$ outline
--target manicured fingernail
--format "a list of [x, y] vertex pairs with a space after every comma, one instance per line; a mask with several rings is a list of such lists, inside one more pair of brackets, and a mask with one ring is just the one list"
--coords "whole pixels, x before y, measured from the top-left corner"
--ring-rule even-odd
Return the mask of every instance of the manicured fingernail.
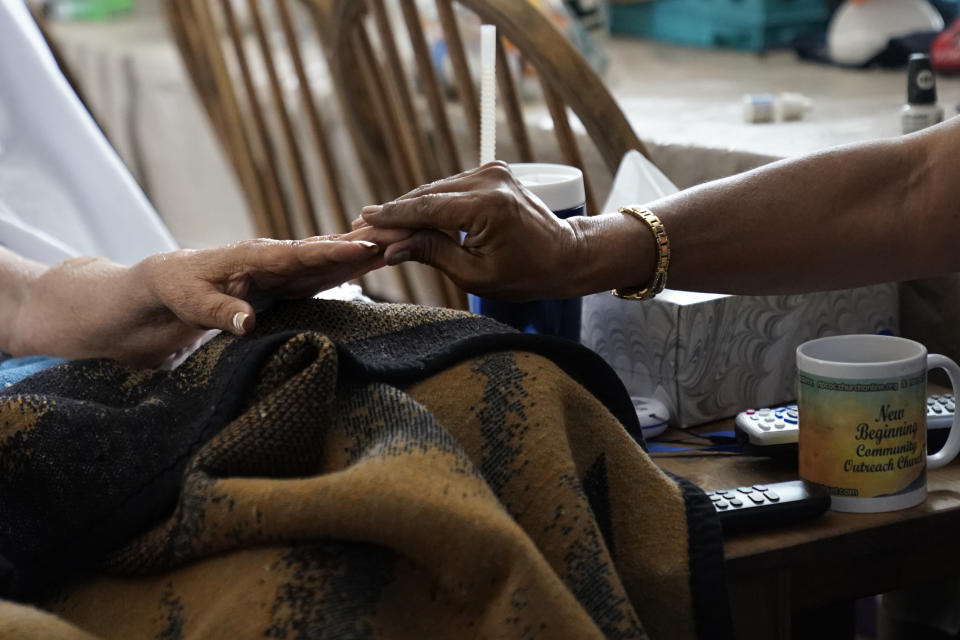
[[404, 250], [393, 254], [387, 261], [387, 265], [388, 264], [392, 266], [400, 264], [407, 261], [411, 260], [411, 252]]
[[382, 209], [382, 205], [373, 205], [369, 206], [363, 207], [362, 212], [363, 215], [367, 215], [379, 213]]
[[233, 325], [235, 332], [239, 335], [244, 335], [246, 331], [245, 325], [248, 318], [249, 318], [249, 314], [242, 312], [237, 312], [233, 317]]
[[352, 241], [354, 244], [358, 244], [370, 250], [379, 250], [379, 245], [373, 242], [361, 240]]

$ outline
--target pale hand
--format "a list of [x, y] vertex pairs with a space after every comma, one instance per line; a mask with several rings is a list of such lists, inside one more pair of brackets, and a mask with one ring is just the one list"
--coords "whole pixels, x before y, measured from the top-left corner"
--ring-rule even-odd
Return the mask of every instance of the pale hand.
[[380, 247], [403, 239], [409, 232], [366, 228], [341, 236], [316, 237], [300, 241], [250, 240], [215, 249], [178, 251], [156, 254], [129, 268], [98, 258], [77, 258], [50, 268], [32, 283], [18, 314], [9, 349], [15, 356], [39, 353], [64, 357], [108, 357], [138, 365], [155, 366], [198, 339], [207, 329], [221, 329], [241, 336], [253, 330], [257, 308], [275, 299], [304, 298], [360, 276], [384, 264]]

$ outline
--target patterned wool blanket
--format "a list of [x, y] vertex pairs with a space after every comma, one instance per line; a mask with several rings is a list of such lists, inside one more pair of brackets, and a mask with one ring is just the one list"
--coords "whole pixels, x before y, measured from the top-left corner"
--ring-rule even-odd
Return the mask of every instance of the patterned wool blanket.
[[612, 371], [592, 351], [565, 341], [516, 333], [484, 317], [423, 307], [312, 301], [281, 304], [261, 316], [253, 337], [218, 336], [173, 372], [131, 369], [106, 360], [73, 361], [38, 374], [0, 393], [0, 597], [0, 638], [234, 639], [253, 638], [705, 638], [731, 636], [723, 582], [720, 531], [711, 506], [700, 490], [660, 471], [626, 431], [640, 429], [625, 390]]

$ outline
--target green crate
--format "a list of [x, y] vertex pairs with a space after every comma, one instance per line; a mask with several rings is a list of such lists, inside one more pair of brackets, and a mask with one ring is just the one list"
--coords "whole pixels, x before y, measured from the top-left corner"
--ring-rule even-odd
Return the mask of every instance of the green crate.
[[823, 36], [831, 13], [827, 0], [656, 0], [652, 2], [612, 4], [610, 8], [610, 27], [613, 34], [647, 37], [701, 47], [722, 47], [758, 51], [788, 46], [799, 38]]

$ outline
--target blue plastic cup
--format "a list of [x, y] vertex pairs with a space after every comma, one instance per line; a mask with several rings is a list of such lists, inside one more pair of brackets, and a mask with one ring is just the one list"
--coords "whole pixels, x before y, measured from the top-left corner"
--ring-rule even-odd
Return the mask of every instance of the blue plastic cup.
[[[554, 335], [580, 342], [582, 299], [543, 300], [519, 303], [506, 302], [469, 295], [470, 310], [474, 313], [486, 315], [524, 332]], [[567, 218], [586, 214], [584, 183], [582, 173], [579, 169], [566, 165], [542, 163], [516, 163], [510, 165], [511, 171], [526, 188], [539, 198], [560, 218]], [[558, 264], [558, 273], [562, 272]]]

